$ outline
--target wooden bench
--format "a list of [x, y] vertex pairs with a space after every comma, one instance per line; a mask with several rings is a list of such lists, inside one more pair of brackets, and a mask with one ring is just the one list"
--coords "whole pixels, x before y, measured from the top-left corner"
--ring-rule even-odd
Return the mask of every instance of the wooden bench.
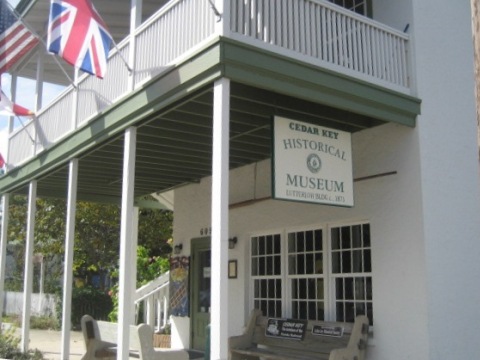
[[[86, 351], [81, 360], [100, 359], [110, 359], [115, 360], [117, 351], [117, 323], [95, 320], [89, 315], [84, 315], [81, 320], [81, 326], [85, 342]], [[189, 359], [188, 351], [182, 350], [160, 349], [153, 347], [153, 331], [151, 327], [145, 324], [141, 324], [137, 326], [130, 325], [130, 357], [148, 360], [148, 359], [165, 360], [185, 360]]]
[[[336, 322], [304, 321], [303, 325], [295, 320], [282, 325], [283, 333], [275, 331], [279, 336], [266, 336], [266, 329], [271, 327], [276, 321], [263, 316], [260, 310], [254, 310], [247, 325], [243, 335], [229, 337], [229, 360], [276, 359], [284, 360], [291, 359], [365, 360], [369, 324], [367, 316], [358, 316], [353, 324]], [[305, 328], [303, 339], [289, 339], [288, 336], [296, 337], [292, 335], [288, 332], [295, 329], [288, 329], [287, 325], [292, 327], [296, 326]], [[312, 331], [314, 328], [315, 335]]]

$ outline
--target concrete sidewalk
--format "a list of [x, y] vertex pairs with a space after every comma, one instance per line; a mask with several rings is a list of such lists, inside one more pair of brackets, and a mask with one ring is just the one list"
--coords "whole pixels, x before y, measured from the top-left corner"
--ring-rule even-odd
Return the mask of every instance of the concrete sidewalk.
[[[30, 334], [29, 349], [37, 349], [41, 351], [46, 359], [51, 360], [61, 360], [61, 347], [62, 343], [60, 331], [46, 330], [39, 330], [31, 329]], [[85, 352], [85, 347], [82, 333], [79, 331], [70, 331], [70, 350], [68, 359], [73, 360], [79, 360]]]

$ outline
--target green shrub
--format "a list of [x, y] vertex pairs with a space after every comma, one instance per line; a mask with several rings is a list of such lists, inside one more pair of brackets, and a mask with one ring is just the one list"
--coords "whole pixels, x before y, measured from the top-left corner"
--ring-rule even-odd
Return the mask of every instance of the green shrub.
[[0, 333], [0, 357], [3, 358], [17, 360], [39, 360], [44, 359], [43, 355], [38, 349], [32, 350], [27, 351], [29, 352], [23, 352], [19, 350], [20, 339], [14, 335], [15, 329], [12, 327]]
[[[98, 320], [108, 320], [108, 315], [112, 310], [113, 306], [111, 297], [102, 291], [90, 286], [86, 286], [79, 288], [74, 288], [72, 291], [71, 318], [72, 329], [80, 329], [81, 319], [83, 315], [87, 314]], [[62, 306], [61, 301], [57, 301], [57, 318], [62, 319]]]
[[[30, 329], [51, 330], [60, 330], [60, 326], [59, 322], [55, 317], [49, 316], [30, 316]], [[3, 317], [2, 322], [11, 324], [15, 327], [22, 327], [22, 315], [7, 315]]]

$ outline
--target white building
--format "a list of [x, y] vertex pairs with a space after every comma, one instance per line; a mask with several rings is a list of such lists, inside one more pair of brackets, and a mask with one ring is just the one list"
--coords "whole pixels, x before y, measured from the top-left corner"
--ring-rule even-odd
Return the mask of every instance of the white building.
[[[480, 205], [471, 12], [469, 2], [439, 0], [429, 5], [424, 1], [363, 0], [335, 1], [340, 7], [324, 0], [284, 0], [214, 1], [215, 7], [207, 0], [146, 1], [132, 0], [131, 35], [118, 45], [134, 71], [130, 74], [115, 50], [111, 55], [106, 79], [80, 76], [76, 92], [71, 86], [26, 127], [36, 138], [32, 144], [23, 128], [10, 136], [7, 174], [0, 179], [0, 193], [8, 200], [8, 194], [30, 191], [30, 199], [40, 196], [67, 196], [73, 200], [122, 201], [122, 231], [120, 324], [128, 324], [132, 311], [129, 251], [135, 244], [135, 209], [146, 194], [174, 190], [174, 242], [182, 247], [179, 256], [189, 258], [188, 316], [173, 316], [173, 347], [202, 349], [205, 345], [205, 324], [211, 323], [211, 358], [227, 359], [227, 336], [240, 334], [251, 310], [257, 306], [270, 316], [351, 321], [356, 314], [367, 313], [372, 324], [367, 358], [372, 360], [475, 359], [480, 352], [480, 282]], [[272, 199], [272, 124], [275, 116], [351, 134], [353, 181], [353, 206], [345, 207]], [[130, 2], [119, 1], [116, 15], [107, 0], [93, 2], [117, 38], [125, 37]], [[33, 65], [44, 66], [38, 80], [67, 81], [48, 57], [19, 64], [18, 76], [35, 76]], [[22, 1], [18, 7], [39, 30], [48, 10], [48, 1]], [[331, 179], [332, 173], [320, 171], [314, 179]], [[236, 273], [228, 277], [229, 261], [236, 261]], [[228, 239], [237, 239], [234, 249], [228, 249]], [[325, 151], [313, 151], [324, 161]], [[122, 332], [118, 340], [129, 338]]]

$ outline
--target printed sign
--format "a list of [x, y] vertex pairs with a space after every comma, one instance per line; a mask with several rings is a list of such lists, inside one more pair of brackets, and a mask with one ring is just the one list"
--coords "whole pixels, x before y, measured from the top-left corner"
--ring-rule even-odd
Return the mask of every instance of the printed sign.
[[354, 205], [353, 187], [351, 137], [350, 133], [281, 117], [275, 117], [273, 126], [274, 152], [272, 160], [273, 198], [287, 200], [350, 207]]
[[344, 328], [340, 326], [332, 326], [314, 325], [312, 328], [312, 334], [314, 335], [327, 336], [337, 337], [341, 337], [343, 336]]
[[303, 340], [306, 330], [307, 325], [307, 321], [301, 320], [285, 319], [281, 319], [269, 318], [265, 332], [266, 337], [273, 337], [289, 339], [294, 340]]

